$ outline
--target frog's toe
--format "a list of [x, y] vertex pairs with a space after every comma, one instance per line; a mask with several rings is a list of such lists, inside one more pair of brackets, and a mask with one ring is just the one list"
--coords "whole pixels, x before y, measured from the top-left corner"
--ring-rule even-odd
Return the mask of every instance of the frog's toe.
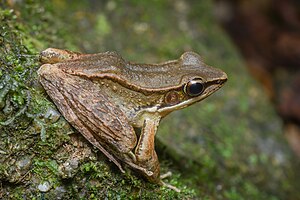
[[161, 180], [172, 176], [172, 172], [170, 171], [167, 172], [167, 173], [160, 175], [160, 184], [177, 192], [180, 192], [181, 190], [174, 186], [164, 182], [164, 181]]
[[162, 181], [161, 180], [161, 184], [166, 187], [175, 191], [179, 193], [180, 192], [182, 191], [178, 188], [170, 184], [166, 183]]
[[164, 179], [172, 176], [172, 172], [170, 171], [167, 172], [167, 173], [160, 175], [160, 179]]

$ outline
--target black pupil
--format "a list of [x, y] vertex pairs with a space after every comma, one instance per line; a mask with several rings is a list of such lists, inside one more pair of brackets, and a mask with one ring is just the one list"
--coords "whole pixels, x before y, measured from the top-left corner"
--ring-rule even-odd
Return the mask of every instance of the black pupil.
[[204, 87], [203, 86], [201, 83], [193, 83], [190, 85], [189, 86], [188, 90], [190, 95], [194, 95], [192, 96], [198, 95], [202, 93]]

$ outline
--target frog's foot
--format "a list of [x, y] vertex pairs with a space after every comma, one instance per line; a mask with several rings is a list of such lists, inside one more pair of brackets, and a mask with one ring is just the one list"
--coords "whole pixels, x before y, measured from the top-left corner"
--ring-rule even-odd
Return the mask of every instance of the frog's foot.
[[[173, 190], [177, 192], [181, 192], [181, 190], [176, 187], [172, 185], [168, 184], [161, 180], [162, 181], [160, 181], [162, 185]], [[160, 175], [160, 179], [164, 179], [172, 176], [172, 172], [168, 171], [167, 173]]]

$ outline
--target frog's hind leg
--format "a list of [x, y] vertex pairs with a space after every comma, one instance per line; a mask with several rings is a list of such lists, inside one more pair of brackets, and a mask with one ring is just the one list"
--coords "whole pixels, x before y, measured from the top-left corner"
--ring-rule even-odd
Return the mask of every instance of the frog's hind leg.
[[[126, 173], [125, 172], [121, 165], [109, 152], [104, 149], [106, 148], [103, 148], [93, 135], [88, 132], [90, 131], [85, 131], [88, 133], [84, 135], [84, 136], [90, 143], [96, 147], [111, 161], [119, 168], [122, 173]], [[83, 130], [82, 128], [81, 131]]]
[[[68, 96], [70, 88], [64, 88], [66, 84], [70, 82], [69, 78], [66, 74], [62, 73], [56, 65], [45, 64], [37, 71], [40, 76], [40, 81], [48, 94], [54, 102], [59, 110], [65, 118], [75, 129], [79, 130], [82, 135], [92, 144], [95, 146], [117, 166], [123, 173], [125, 172], [122, 167], [120, 163], [106, 150], [101, 145], [97, 140], [92, 133], [93, 131], [88, 127], [84, 125], [86, 118], [83, 119], [74, 112], [77, 109], [73, 107], [77, 104]], [[53, 77], [57, 77], [54, 81]], [[65, 80], [64, 85], [62, 80]]]
[[[78, 130], [80, 130], [82, 134], [91, 144], [97, 148], [111, 161], [117, 166], [122, 173], [126, 173], [125, 172], [121, 165], [115, 157], [109, 153], [109, 152], [105, 150], [105, 148], [101, 146], [101, 145], [96, 139], [90, 132], [89, 130], [82, 125]], [[71, 116], [65, 116], [65, 118], [67, 118], [69, 120]], [[82, 122], [77, 122], [75, 123], [79, 125], [77, 126], [80, 126], [80, 123]], [[76, 125], [72, 125], [76, 128], [78, 128], [74, 126]], [[72, 119], [75, 120], [77, 119]]]

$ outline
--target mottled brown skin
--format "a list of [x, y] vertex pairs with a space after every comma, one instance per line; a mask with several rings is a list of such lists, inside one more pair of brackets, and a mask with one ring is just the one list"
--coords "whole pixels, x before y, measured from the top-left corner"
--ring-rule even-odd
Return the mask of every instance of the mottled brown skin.
[[[220, 70], [210, 67], [203, 63], [198, 54], [191, 52], [184, 53], [179, 59], [158, 64], [138, 64], [127, 62], [115, 52], [110, 52], [94, 54], [83, 54], [62, 50], [49, 48], [41, 53], [41, 60], [43, 64], [38, 71], [40, 81], [48, 94], [66, 119], [76, 129], [91, 143], [99, 149], [124, 172], [120, 162], [125, 163], [142, 174], [150, 181], [156, 183], [161, 183], [158, 159], [154, 147], [155, 134], [161, 118], [172, 111], [186, 107], [207, 97], [221, 87], [227, 80], [226, 74]], [[204, 86], [203, 92], [193, 96], [188, 92], [187, 85], [192, 79]], [[141, 129], [140, 133], [135, 131]]]

